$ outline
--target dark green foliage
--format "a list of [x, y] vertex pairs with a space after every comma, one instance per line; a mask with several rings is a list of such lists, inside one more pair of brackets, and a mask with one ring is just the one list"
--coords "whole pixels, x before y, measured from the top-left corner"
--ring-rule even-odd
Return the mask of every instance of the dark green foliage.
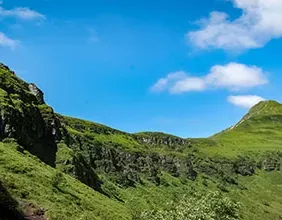
[[6, 189], [1, 181], [0, 182], [0, 219], [3, 220], [24, 220], [24, 218], [22, 214], [18, 211], [18, 202], [13, 198], [12, 197]]
[[250, 159], [251, 158], [245, 157], [239, 157], [235, 162], [234, 164], [235, 172], [243, 176], [250, 176], [254, 174], [255, 170], [255, 161]]
[[51, 183], [53, 187], [58, 188], [60, 187], [58, 186], [64, 183], [64, 178], [62, 172], [58, 171], [56, 172], [55, 173], [51, 179]]

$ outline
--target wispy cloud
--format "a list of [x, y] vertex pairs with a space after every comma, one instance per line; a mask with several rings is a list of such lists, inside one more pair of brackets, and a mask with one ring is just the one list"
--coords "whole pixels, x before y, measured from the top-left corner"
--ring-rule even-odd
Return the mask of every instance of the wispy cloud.
[[265, 99], [259, 96], [253, 95], [245, 95], [243, 96], [229, 96], [228, 98], [228, 102], [232, 103], [234, 105], [245, 108], [250, 108], [262, 101], [265, 101]]
[[235, 63], [230, 63], [226, 65], [217, 65], [212, 67], [207, 75], [200, 77], [195, 77], [191, 76], [183, 71], [168, 74], [166, 77], [160, 79], [151, 87], [151, 91], [156, 92], [160, 92], [167, 91], [172, 94], [176, 94], [193, 91], [203, 91], [210, 88], [224, 88], [230, 90], [235, 91], [251, 88], [269, 83], [267, 79], [266, 74], [262, 69], [255, 66], [247, 66], [243, 64]]
[[172, 94], [176, 94], [191, 91], [199, 91], [204, 90], [206, 86], [204, 80], [198, 77], [191, 77], [187, 75], [184, 71], [180, 71], [178, 72], [170, 73], [165, 77], [160, 79], [151, 87], [151, 91], [156, 92], [162, 92], [166, 90], [167, 90]]
[[38, 12], [32, 10], [26, 7], [20, 7], [9, 10], [7, 10], [2, 7], [0, 7], [0, 17], [12, 17], [24, 20], [39, 20], [46, 19], [45, 15], [42, 14]]
[[278, 38], [282, 37], [282, 28], [281, 24], [282, 16], [282, 0], [229, 0], [233, 2], [234, 7], [242, 10], [242, 15], [236, 19], [233, 20], [229, 19], [229, 15], [225, 13], [215, 11], [210, 13], [210, 18], [201, 19], [198, 23], [201, 26], [200, 30], [188, 32], [187, 37], [192, 44], [193, 45], [200, 49], [217, 48], [227, 50], [242, 50], [262, 47], [272, 39]]
[[7, 37], [4, 33], [0, 32], [0, 46], [4, 47], [8, 47], [12, 49], [16, 49], [15, 48], [19, 43], [19, 41], [11, 39], [12, 38]]

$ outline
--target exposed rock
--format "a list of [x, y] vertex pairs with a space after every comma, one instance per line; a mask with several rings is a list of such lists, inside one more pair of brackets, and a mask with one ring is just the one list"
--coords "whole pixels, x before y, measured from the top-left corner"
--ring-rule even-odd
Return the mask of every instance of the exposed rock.
[[259, 169], [260, 168], [268, 172], [273, 171], [279, 171], [280, 169], [282, 156], [281, 153], [277, 152], [273, 152], [271, 153], [267, 153], [263, 158], [259, 165]]
[[263, 170], [268, 171], [268, 172], [271, 171], [275, 171], [275, 170], [279, 171], [280, 169], [280, 161], [278, 160], [273, 160], [265, 159], [263, 162]]
[[72, 163], [74, 168], [72, 174], [78, 179], [85, 184], [89, 186], [97, 191], [102, 192], [101, 185], [102, 183], [92, 167], [88, 164], [86, 163], [84, 159], [81, 155], [76, 155], [78, 156], [75, 156]]
[[48, 219], [45, 215], [45, 210], [31, 203], [27, 204], [26, 203], [24, 210], [25, 208], [25, 218], [23, 219], [30, 220], [48, 220]]
[[239, 157], [236, 162], [235, 160], [234, 167], [236, 173], [241, 175], [244, 176], [252, 176], [255, 172], [255, 161], [251, 160], [247, 157], [240, 157]]
[[44, 100], [44, 93], [34, 84], [32, 83], [28, 85], [29, 90], [37, 99], [39, 104], [43, 104], [45, 103]]
[[138, 133], [133, 136], [140, 142], [140, 143], [148, 145], [166, 145], [172, 147], [187, 145], [189, 145], [190, 144], [188, 140], [178, 137], [161, 133], [155, 132], [145, 132], [143, 133]]
[[36, 155], [45, 162], [52, 166], [56, 165], [55, 164], [55, 156], [57, 149], [56, 140], [60, 139], [60, 124], [51, 108], [47, 106], [43, 106], [40, 108], [31, 105], [27, 107], [27, 106], [21, 109], [18, 109], [13, 106], [6, 106], [2, 108], [0, 104], [0, 109], [1, 113], [0, 118], [0, 140], [3, 140], [5, 138], [15, 138], [19, 144], [23, 146], [27, 150]]
[[[43, 161], [51, 166], [55, 166], [55, 157], [57, 149], [56, 142], [57, 140], [61, 139], [60, 122], [54, 113], [52, 108], [44, 104], [43, 98], [43, 94], [35, 85], [31, 84], [29, 85], [14, 75], [9, 69], [9, 68], [2, 65], [0, 69], [0, 141], [6, 138], [13, 138], [28, 151], [37, 156]], [[30, 88], [33, 93], [32, 95], [29, 90]]]

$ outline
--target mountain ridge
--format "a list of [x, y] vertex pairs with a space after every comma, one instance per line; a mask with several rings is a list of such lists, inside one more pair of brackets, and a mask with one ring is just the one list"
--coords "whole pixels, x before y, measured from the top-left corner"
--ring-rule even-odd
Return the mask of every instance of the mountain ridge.
[[[33, 84], [26, 83], [20, 79], [6, 65], [0, 65], [0, 153], [0, 179], [8, 190], [21, 204], [31, 203], [37, 206], [48, 209], [45, 214], [52, 219], [69, 219], [73, 216], [80, 219], [86, 209], [88, 219], [140, 219], [140, 211], [156, 208], [162, 209], [167, 202], [179, 200], [184, 194], [196, 191], [219, 190], [237, 200], [236, 193], [240, 193], [245, 206], [242, 210], [245, 219], [258, 218], [260, 214], [264, 220], [270, 217], [275, 219], [282, 215], [282, 210], [277, 206], [274, 211], [271, 206], [266, 208], [261, 201], [257, 201], [252, 191], [248, 191], [249, 184], [253, 181], [260, 181], [261, 176], [269, 176], [270, 182], [266, 181], [259, 187], [266, 187], [271, 184], [274, 196], [274, 191], [281, 182], [271, 183], [279, 175], [282, 157], [280, 135], [275, 126], [282, 125], [279, 120], [274, 125], [267, 120], [260, 124], [253, 120], [262, 120], [256, 116], [269, 111], [258, 111], [264, 103], [260, 103], [249, 111], [252, 116], [247, 119], [245, 125], [210, 138], [189, 138], [185, 139], [172, 135], [159, 132], [144, 132], [131, 134], [100, 124], [57, 114], [53, 109], [44, 102], [43, 92]], [[266, 117], [275, 118], [279, 107], [271, 101], [270, 112], [275, 114]], [[249, 211], [254, 203], [259, 207], [255, 209], [257, 213], [250, 214]], [[92, 199], [85, 202], [84, 195], [88, 195]], [[254, 199], [250, 201], [243, 200], [250, 196]], [[277, 197], [274, 201], [279, 202], [282, 197], [281, 191], [281, 197]], [[261, 198], [271, 201], [262, 193]], [[67, 211], [57, 209], [66, 207]], [[30, 192], [29, 185], [34, 189]], [[271, 136], [271, 141], [265, 138]], [[52, 197], [54, 203], [57, 207], [52, 204]], [[117, 207], [116, 212], [112, 207]], [[102, 212], [107, 213], [108, 218]]]

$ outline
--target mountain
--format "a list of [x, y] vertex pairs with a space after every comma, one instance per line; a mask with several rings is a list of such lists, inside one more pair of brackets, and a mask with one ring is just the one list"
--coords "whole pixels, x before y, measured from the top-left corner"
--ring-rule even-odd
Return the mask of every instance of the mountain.
[[280, 170], [282, 155], [282, 105], [274, 101], [262, 102], [252, 108], [248, 114], [236, 125], [209, 138], [186, 139], [163, 133], [145, 132], [131, 134], [96, 123], [64, 116], [57, 113], [45, 103], [43, 92], [34, 84], [24, 82], [4, 64], [0, 64], [0, 189], [1, 194], [0, 209], [0, 218], [7, 219], [23, 218], [34, 219], [142, 219], [142, 212], [149, 210], [159, 210], [167, 208], [167, 203], [179, 201], [184, 195], [191, 196], [197, 193], [206, 194], [210, 191], [219, 191], [234, 201], [241, 203], [240, 212], [240, 219], [282, 219], [282, 175]]
[[229, 154], [230, 150], [240, 152], [255, 151], [256, 153], [270, 150], [280, 150], [282, 145], [282, 105], [275, 101], [262, 101], [256, 105], [235, 125], [230, 128], [223, 131], [213, 136], [212, 139], [220, 143], [225, 146], [228, 146], [228, 150], [225, 152], [220, 152], [224, 154], [226, 153]]

